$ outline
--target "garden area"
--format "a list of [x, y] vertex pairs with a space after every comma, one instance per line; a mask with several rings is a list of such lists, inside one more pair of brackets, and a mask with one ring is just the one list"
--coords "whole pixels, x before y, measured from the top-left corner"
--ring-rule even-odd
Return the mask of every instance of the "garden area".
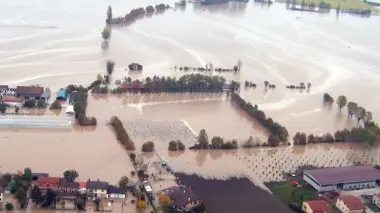
[[298, 205], [296, 206], [302, 209], [302, 205], [303, 201], [312, 200], [313, 200], [318, 197], [318, 192], [316, 191], [308, 185], [307, 184], [299, 183], [292, 181], [283, 181], [281, 182], [271, 182], [265, 183], [265, 184], [277, 198], [287, 205], [294, 204]]

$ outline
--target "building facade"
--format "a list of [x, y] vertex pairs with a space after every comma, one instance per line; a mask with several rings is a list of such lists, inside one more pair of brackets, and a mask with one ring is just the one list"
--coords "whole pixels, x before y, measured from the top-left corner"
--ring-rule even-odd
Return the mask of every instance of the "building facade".
[[303, 174], [303, 178], [305, 181], [319, 192], [333, 191], [340, 190], [360, 189], [365, 188], [372, 188], [376, 186], [377, 181], [380, 181], [380, 170], [375, 168], [371, 166], [346, 166], [348, 167], [328, 168], [309, 170], [305, 170]]
[[332, 208], [330, 204], [327, 201], [323, 200], [313, 200], [311, 201], [307, 201], [303, 202], [302, 209], [304, 212], [309, 213], [330, 213], [332, 212]]
[[65, 178], [61, 179], [59, 186], [58, 191], [62, 193], [72, 194], [76, 194], [78, 191], [79, 187], [79, 183], [77, 182], [69, 182], [65, 179], [63, 179]]
[[46, 192], [46, 190], [50, 188], [51, 189], [54, 191], [58, 191], [60, 183], [60, 178], [54, 177], [38, 177], [37, 182], [36, 180], [36, 185], [42, 190], [40, 191]]
[[116, 199], [124, 199], [126, 196], [126, 190], [123, 189], [115, 186], [109, 185], [107, 191], [107, 198]]
[[354, 196], [348, 195], [346, 196], [342, 196], [338, 197], [336, 202], [336, 206], [341, 212], [346, 213], [365, 213], [366, 208], [365, 206], [360, 199]]
[[380, 194], [374, 194], [373, 197], [372, 201], [376, 206], [380, 208]]
[[103, 198], [107, 197], [108, 182], [100, 181], [99, 180], [95, 181], [88, 180], [86, 184], [87, 193], [88, 191], [92, 197], [99, 197]]

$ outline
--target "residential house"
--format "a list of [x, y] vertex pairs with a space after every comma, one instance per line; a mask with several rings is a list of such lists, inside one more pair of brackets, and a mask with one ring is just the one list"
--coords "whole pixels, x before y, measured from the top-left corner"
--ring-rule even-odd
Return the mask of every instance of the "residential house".
[[174, 187], [167, 188], [160, 191], [160, 196], [168, 196], [170, 199], [172, 203], [173, 209], [174, 207], [177, 211], [184, 212], [189, 212], [193, 209], [201, 204], [201, 200], [193, 193], [190, 187], [183, 186], [177, 187], [179, 186], [172, 186]]
[[90, 191], [91, 196], [94, 197], [107, 197], [108, 182], [102, 181], [98, 181], [100, 180], [94, 181], [88, 180], [86, 183], [86, 188], [89, 193]]
[[126, 190], [118, 187], [117, 186], [109, 185], [107, 191], [107, 198], [114, 198], [119, 199], [117, 198], [124, 199], [126, 196]]
[[83, 193], [82, 194], [86, 192], [86, 182], [79, 182], [79, 190], [78, 188], [79, 193]]
[[55, 191], [59, 190], [60, 178], [54, 177], [38, 177], [37, 182], [36, 180], [36, 184], [41, 190], [41, 191], [45, 192], [49, 188]]
[[130, 63], [128, 67], [130, 71], [142, 71], [143, 67], [141, 64], [135, 63]]
[[312, 201], [307, 201], [303, 202], [302, 209], [305, 213], [330, 213], [332, 212], [332, 208], [330, 204], [325, 200], [310, 200]]
[[364, 213], [366, 209], [366, 208], [362, 201], [357, 197], [350, 195], [343, 195], [345, 196], [340, 196], [338, 197], [336, 202], [336, 206], [341, 212], [346, 213]]
[[8, 106], [18, 107], [22, 107], [24, 103], [24, 99], [13, 96], [5, 96], [1, 99], [2, 103], [9, 105]]
[[17, 97], [20, 97], [26, 99], [41, 99], [41, 97], [44, 91], [44, 89], [43, 87], [35, 86], [17, 86], [16, 91]]
[[380, 193], [376, 193], [378, 194], [374, 194], [373, 197], [372, 202], [377, 206], [380, 208]]
[[62, 178], [60, 182], [58, 191], [61, 193], [69, 194], [73, 194], [72, 195], [77, 193], [79, 188], [79, 183], [77, 182], [70, 182], [63, 178]]
[[4, 191], [2, 187], [0, 185], [0, 211], [3, 207], [4, 199]]

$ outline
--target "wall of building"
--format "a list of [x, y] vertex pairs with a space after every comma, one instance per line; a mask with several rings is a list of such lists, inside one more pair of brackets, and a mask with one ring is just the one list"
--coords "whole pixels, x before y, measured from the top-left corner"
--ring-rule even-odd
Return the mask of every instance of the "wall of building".
[[343, 185], [343, 189], [345, 190], [352, 189], [360, 189], [366, 187], [374, 187], [376, 186], [376, 182], [375, 181], [371, 181], [369, 182], [353, 183], [348, 183]]
[[379, 197], [374, 195], [373, 198], [372, 202], [378, 206], [380, 209], [380, 198]]
[[304, 172], [303, 179], [315, 189], [320, 192], [331, 191], [335, 191], [337, 189], [337, 185], [329, 185], [321, 186], [311, 177], [305, 173]]
[[107, 193], [107, 190], [96, 189], [95, 191], [94, 189], [94, 193], [96, 193], [98, 197], [106, 197]]
[[0, 193], [0, 203], [4, 202], [3, 198], [4, 199], [3, 193]]
[[347, 207], [342, 200], [339, 199], [338, 198], [336, 202], [336, 206], [341, 212], [346, 213], [350, 213], [349, 209]]
[[302, 210], [306, 213], [313, 213], [313, 212], [308, 203], [304, 202], [303, 203]]
[[120, 199], [124, 199], [125, 198], [125, 194], [107, 194], [108, 199], [109, 198]]

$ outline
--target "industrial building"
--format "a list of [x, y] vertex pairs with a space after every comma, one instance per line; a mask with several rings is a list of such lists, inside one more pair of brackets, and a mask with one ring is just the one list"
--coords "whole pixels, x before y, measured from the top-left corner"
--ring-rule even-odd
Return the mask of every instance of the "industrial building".
[[375, 168], [371, 166], [346, 166], [348, 167], [329, 168], [310, 170], [305, 170], [303, 174], [303, 179], [319, 192], [333, 191], [338, 190], [346, 190], [355, 189], [370, 188], [375, 187], [380, 180], [380, 170]]

